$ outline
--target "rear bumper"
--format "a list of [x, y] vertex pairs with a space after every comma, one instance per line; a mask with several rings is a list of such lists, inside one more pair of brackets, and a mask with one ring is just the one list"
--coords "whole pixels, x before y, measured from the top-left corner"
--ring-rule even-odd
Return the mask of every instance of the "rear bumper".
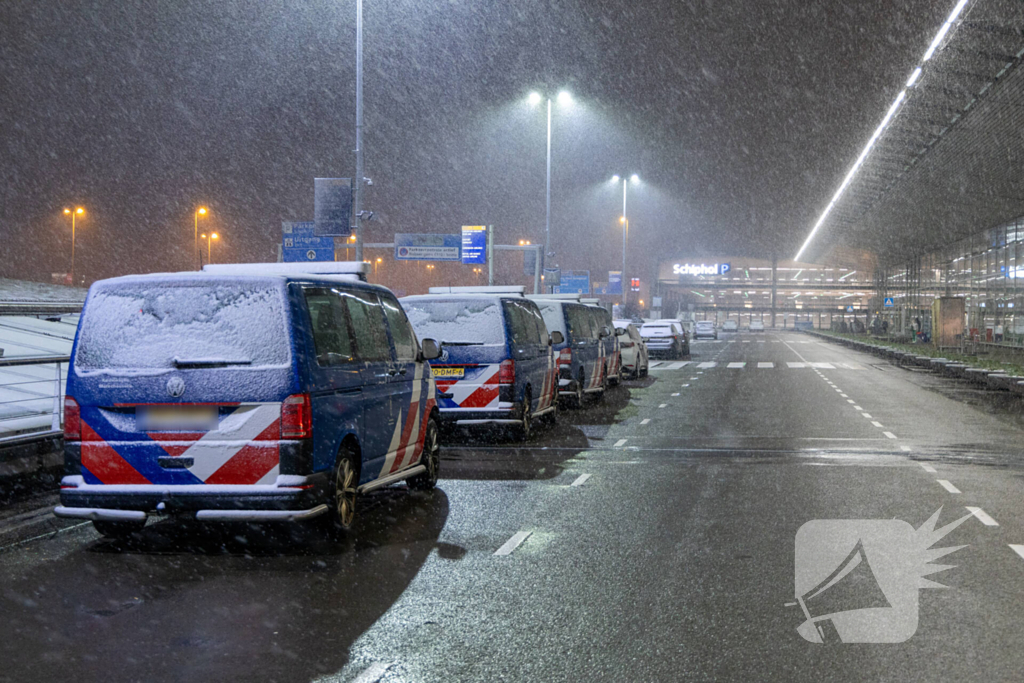
[[98, 485], [85, 484], [80, 476], [64, 477], [60, 494], [60, 504], [53, 513], [59, 517], [107, 521], [140, 521], [150, 514], [187, 514], [200, 520], [217, 521], [298, 521], [321, 515], [327, 511], [326, 501], [329, 476], [326, 472], [310, 476], [281, 475], [275, 485], [234, 486]]
[[440, 410], [440, 419], [443, 425], [474, 425], [490, 423], [505, 424], [518, 423], [521, 418], [520, 410], [516, 407], [508, 409], [488, 410]]

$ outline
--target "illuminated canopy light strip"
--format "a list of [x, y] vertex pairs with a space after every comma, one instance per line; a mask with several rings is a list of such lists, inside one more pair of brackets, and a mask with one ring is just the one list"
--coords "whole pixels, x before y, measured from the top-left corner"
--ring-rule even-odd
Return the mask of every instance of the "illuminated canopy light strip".
[[[913, 87], [920, 76], [922, 66], [918, 65], [914, 70], [909, 78], [905, 87], [899, 94], [889, 109], [885, 117], [872, 136], [810, 232], [810, 233], [793, 260], [798, 261], [831, 211], [837, 203], [870, 152], [873, 146], [893, 117], [906, 96], [907, 88]], [[939, 30], [929, 47], [922, 60], [922, 64], [930, 59], [969, 0], [959, 0], [947, 19]]]

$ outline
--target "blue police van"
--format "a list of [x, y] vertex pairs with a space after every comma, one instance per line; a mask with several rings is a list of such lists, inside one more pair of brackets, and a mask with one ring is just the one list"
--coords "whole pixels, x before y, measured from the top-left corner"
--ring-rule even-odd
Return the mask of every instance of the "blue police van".
[[65, 401], [65, 469], [56, 516], [91, 520], [102, 535], [123, 536], [143, 527], [149, 516], [178, 513], [209, 521], [296, 521], [322, 517], [338, 530], [352, 526], [359, 495], [402, 480], [419, 489], [433, 489], [439, 473], [439, 434], [434, 382], [426, 362], [440, 354], [436, 342], [425, 338], [421, 346], [401, 306], [389, 289], [365, 283], [365, 264], [322, 263], [314, 264], [246, 264], [207, 266], [204, 272], [132, 276], [99, 281], [89, 289], [74, 342]]
[[549, 335], [537, 305], [523, 296], [523, 287], [442, 287], [430, 289], [430, 294], [403, 298], [401, 302], [418, 334], [436, 339], [442, 348], [441, 357], [430, 362], [438, 393], [438, 405], [442, 423], [447, 426], [503, 425], [513, 430], [523, 441], [531, 434], [533, 419], [541, 417], [554, 419], [557, 408], [557, 375], [552, 344], [561, 340], [561, 334]]
[[617, 341], [610, 326], [610, 314], [598, 307], [581, 303], [578, 294], [562, 294], [530, 296], [539, 307], [546, 325], [552, 332], [558, 331], [563, 340], [553, 345], [558, 369], [558, 396], [571, 407], [578, 408], [583, 405], [584, 396], [589, 395], [603, 396], [612, 373], [618, 376], [621, 366]]

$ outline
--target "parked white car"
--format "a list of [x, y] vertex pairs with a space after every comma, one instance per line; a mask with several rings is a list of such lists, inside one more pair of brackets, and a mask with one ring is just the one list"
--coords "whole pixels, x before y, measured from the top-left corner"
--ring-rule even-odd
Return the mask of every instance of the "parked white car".
[[707, 338], [718, 339], [718, 334], [714, 322], [709, 320], [696, 321], [696, 328], [694, 336], [696, 339]]
[[723, 332], [738, 332], [738, 321], [729, 319], [723, 322], [722, 326], [721, 328]]
[[642, 338], [637, 325], [627, 320], [614, 320], [615, 331], [619, 341], [622, 367], [623, 374], [631, 378], [639, 378], [648, 375], [649, 359], [646, 344]]
[[749, 325], [749, 332], [765, 332], [765, 327], [763, 322], [759, 320], [752, 320]]

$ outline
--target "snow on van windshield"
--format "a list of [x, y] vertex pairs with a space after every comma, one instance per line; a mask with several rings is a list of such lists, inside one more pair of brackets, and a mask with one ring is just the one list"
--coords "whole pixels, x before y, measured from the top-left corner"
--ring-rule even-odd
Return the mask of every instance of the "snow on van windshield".
[[241, 367], [287, 366], [290, 362], [290, 349], [282, 289], [264, 284], [231, 281], [212, 283], [112, 283], [93, 292], [84, 309], [75, 362], [76, 369], [85, 371], [170, 369], [190, 362], [236, 364]]
[[505, 339], [502, 311], [498, 302], [492, 299], [476, 300], [471, 299], [419, 300], [402, 299], [402, 305], [419, 338], [432, 338], [440, 342], [476, 343], [483, 344], [503, 344]]

